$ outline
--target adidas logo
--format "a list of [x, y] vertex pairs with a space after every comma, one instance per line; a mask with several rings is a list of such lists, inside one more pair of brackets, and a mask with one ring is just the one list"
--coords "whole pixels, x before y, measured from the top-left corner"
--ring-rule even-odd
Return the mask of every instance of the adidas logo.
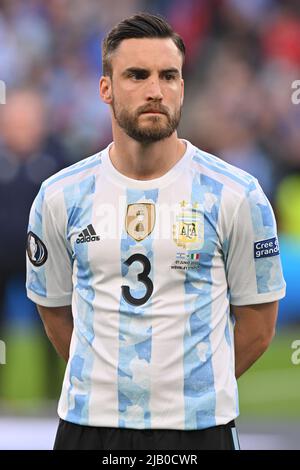
[[97, 236], [92, 224], [89, 224], [86, 229], [85, 229], [81, 232], [76, 240], [76, 243], [81, 243], [98, 241], [100, 240], [100, 236]]

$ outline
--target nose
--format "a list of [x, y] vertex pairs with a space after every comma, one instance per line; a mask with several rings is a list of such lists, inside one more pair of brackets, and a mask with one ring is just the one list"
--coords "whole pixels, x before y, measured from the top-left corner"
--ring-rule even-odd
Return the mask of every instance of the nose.
[[158, 78], [151, 77], [148, 84], [147, 91], [147, 97], [146, 95], [147, 100], [161, 100], [163, 99], [163, 95], [161, 89], [160, 82]]

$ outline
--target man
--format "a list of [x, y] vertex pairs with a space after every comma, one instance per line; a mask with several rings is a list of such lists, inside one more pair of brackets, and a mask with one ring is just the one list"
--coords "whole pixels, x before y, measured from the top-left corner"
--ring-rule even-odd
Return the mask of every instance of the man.
[[[65, 166], [68, 160], [63, 157], [64, 152], [58, 140], [47, 134], [48, 113], [41, 95], [36, 91], [29, 88], [11, 90], [4, 112], [0, 114], [0, 217], [2, 226], [0, 239], [1, 243], [0, 256], [1, 260], [0, 267], [0, 330], [4, 328], [11, 319], [8, 315], [3, 317], [11, 284], [16, 282], [23, 293], [25, 274], [23, 257], [28, 215], [32, 201], [38, 190], [41, 179], [45, 179], [52, 174]], [[17, 214], [16, 218], [11, 216]]]
[[27, 293], [36, 302], [48, 336], [67, 364], [58, 410], [60, 421], [54, 449], [238, 449], [238, 441], [234, 420], [238, 415], [237, 378], [250, 367], [267, 348], [274, 334], [278, 300], [284, 296], [285, 284], [282, 274], [273, 212], [256, 179], [244, 172], [198, 149], [186, 140], [178, 138], [176, 130], [179, 123], [184, 93], [182, 70], [185, 49], [182, 40], [161, 17], [145, 14], [138, 14], [119, 23], [105, 38], [103, 50], [103, 75], [100, 80], [101, 99], [111, 107], [113, 142], [104, 150], [58, 173], [44, 182], [31, 210], [29, 232], [43, 248], [44, 258], [39, 257], [39, 266], [28, 261]]

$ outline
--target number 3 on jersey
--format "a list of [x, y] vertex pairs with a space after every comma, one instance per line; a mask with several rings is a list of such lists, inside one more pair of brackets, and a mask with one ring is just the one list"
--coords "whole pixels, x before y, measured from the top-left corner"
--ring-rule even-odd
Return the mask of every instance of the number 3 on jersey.
[[130, 288], [128, 286], [124, 285], [121, 286], [122, 290], [122, 294], [127, 303], [136, 306], [140, 306], [147, 302], [152, 294], [153, 290], [153, 285], [152, 281], [148, 276], [151, 269], [151, 265], [149, 259], [145, 255], [141, 254], [134, 254], [127, 259], [124, 263], [128, 266], [135, 262], [140, 262], [143, 267], [143, 271], [137, 275], [137, 281], [141, 282], [145, 285], [146, 289], [145, 295], [141, 298], [137, 298], [132, 296], [130, 292]]

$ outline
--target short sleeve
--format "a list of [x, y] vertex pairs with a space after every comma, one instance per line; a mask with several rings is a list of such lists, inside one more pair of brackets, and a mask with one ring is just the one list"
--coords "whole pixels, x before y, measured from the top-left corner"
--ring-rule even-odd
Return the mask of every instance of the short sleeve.
[[60, 306], [70, 305], [72, 300], [72, 256], [65, 236], [64, 223], [62, 219], [61, 211], [55, 215], [50, 209], [45, 197], [45, 190], [42, 185], [40, 190], [33, 203], [30, 213], [27, 237], [26, 258], [27, 273], [26, 284], [27, 296], [34, 302], [43, 306], [55, 307]]
[[231, 229], [228, 238], [228, 249], [225, 262], [231, 305], [247, 305], [274, 301], [284, 297], [286, 285], [283, 277], [275, 216], [268, 200], [258, 182], [254, 180], [245, 196], [240, 203], [233, 218]]

